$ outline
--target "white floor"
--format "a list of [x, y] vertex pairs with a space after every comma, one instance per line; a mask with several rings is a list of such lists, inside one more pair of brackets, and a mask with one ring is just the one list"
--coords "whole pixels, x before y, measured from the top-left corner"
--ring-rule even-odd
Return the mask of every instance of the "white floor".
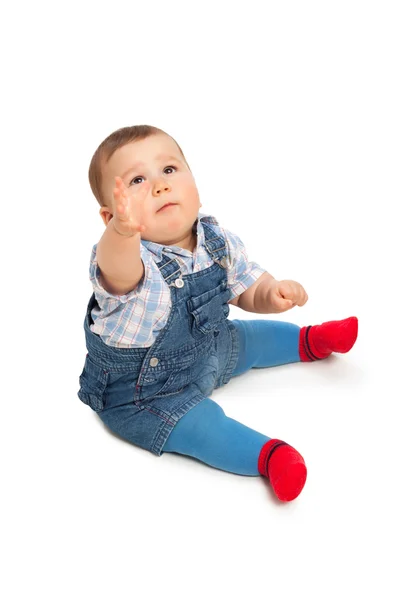
[[[6, 15], [7, 64], [4, 74], [2, 141], [2, 247], [1, 534], [2, 570], [0, 596], [6, 600], [207, 599], [352, 600], [369, 598], [399, 600], [399, 533], [399, 240], [397, 211], [399, 202], [399, 26], [395, 3], [214, 3], [208, 7], [172, 2], [135, 3], [57, 8], [33, 5]], [[94, 413], [77, 398], [78, 380], [86, 353], [82, 324], [91, 289], [88, 274], [90, 251], [104, 230], [86, 178], [90, 159], [99, 142], [116, 128], [144, 122], [167, 130], [180, 144], [195, 175], [203, 207], [244, 240], [249, 256], [279, 279], [294, 279], [302, 283], [310, 296], [307, 305], [280, 315], [253, 315], [232, 307], [230, 318], [275, 318], [303, 325], [358, 315], [359, 339], [351, 352], [316, 364], [299, 364], [249, 372], [212, 395], [230, 416], [270, 436], [286, 439], [306, 457], [309, 478], [300, 497], [289, 505], [276, 502], [264, 479], [231, 475], [182, 456], [163, 455], [160, 459], [110, 434]]]

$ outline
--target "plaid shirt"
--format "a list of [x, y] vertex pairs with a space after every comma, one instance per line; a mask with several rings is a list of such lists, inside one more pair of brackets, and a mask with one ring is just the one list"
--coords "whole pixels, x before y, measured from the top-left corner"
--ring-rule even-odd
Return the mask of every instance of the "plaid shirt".
[[254, 283], [265, 271], [257, 263], [249, 262], [245, 247], [238, 236], [222, 228], [213, 216], [200, 214], [194, 226], [197, 230], [197, 247], [194, 253], [176, 246], [167, 246], [142, 239], [140, 247], [141, 256], [144, 266], [144, 275], [135, 290], [123, 295], [114, 295], [104, 289], [100, 281], [100, 270], [97, 263], [96, 252], [97, 244], [93, 246], [90, 262], [90, 278], [98, 306], [92, 310], [93, 323], [89, 328], [100, 336], [105, 343], [111, 346], [124, 348], [133, 347], [150, 347], [167, 322], [172, 306], [169, 287], [164, 280], [157, 266], [162, 258], [162, 252], [178, 260], [183, 276], [209, 267], [214, 263], [204, 245], [204, 233], [202, 222], [210, 223], [218, 234], [223, 236], [227, 244], [229, 263], [227, 270], [227, 281], [232, 299], [240, 295]]

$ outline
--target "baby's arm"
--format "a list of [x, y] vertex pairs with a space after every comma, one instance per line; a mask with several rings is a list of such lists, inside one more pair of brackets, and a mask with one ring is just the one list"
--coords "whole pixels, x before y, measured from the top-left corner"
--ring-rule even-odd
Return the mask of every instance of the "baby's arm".
[[101, 273], [100, 279], [103, 286], [110, 294], [123, 295], [135, 289], [142, 277], [144, 269], [140, 254], [140, 232], [130, 237], [119, 234], [114, 227], [111, 219], [97, 246], [97, 260]]
[[266, 286], [276, 280], [269, 273], [265, 272], [258, 278], [256, 282], [241, 294], [228, 302], [244, 310], [250, 312], [258, 312], [255, 308], [255, 297], [256, 291], [260, 284]]
[[240, 308], [249, 312], [265, 314], [270, 313], [279, 313], [284, 312], [296, 306], [302, 306], [307, 302], [308, 298], [307, 294], [302, 285], [295, 281], [289, 280], [277, 281], [269, 273], [265, 272], [258, 279], [254, 284], [237, 297], [238, 301], [236, 305]]
[[248, 312], [264, 314], [271, 313], [280, 313], [288, 310], [296, 306], [303, 306], [307, 301], [308, 297], [302, 285], [292, 280], [278, 281], [256, 263], [249, 261], [245, 246], [238, 236], [226, 230], [222, 230], [228, 246], [229, 256], [227, 277], [228, 285], [233, 296], [228, 302]]
[[139, 192], [135, 193], [127, 189], [121, 178], [117, 177], [113, 196], [112, 217], [108, 223], [105, 231], [97, 246], [97, 262], [101, 272], [101, 282], [104, 288], [109, 292], [116, 295], [124, 295], [136, 288], [143, 275], [144, 267], [140, 253], [141, 232], [145, 229], [141, 222], [144, 198], [147, 192], [147, 186], [142, 185]]

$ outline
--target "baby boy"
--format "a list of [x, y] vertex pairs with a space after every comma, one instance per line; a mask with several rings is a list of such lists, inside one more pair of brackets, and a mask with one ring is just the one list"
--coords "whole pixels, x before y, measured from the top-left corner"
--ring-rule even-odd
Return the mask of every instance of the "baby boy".
[[94, 291], [87, 308], [84, 327], [88, 353], [80, 379], [79, 398], [93, 409], [110, 429], [123, 438], [159, 456], [168, 451], [188, 455], [216, 468], [239, 474], [265, 477], [281, 501], [294, 500], [304, 487], [307, 472], [304, 460], [298, 451], [282, 440], [268, 437], [227, 416], [221, 407], [210, 398], [212, 391], [252, 368], [262, 368], [296, 362], [309, 362], [326, 358], [333, 352], [346, 353], [357, 339], [358, 322], [356, 317], [300, 328], [296, 324], [265, 319], [229, 320], [229, 303], [254, 314], [281, 313], [306, 303], [308, 298], [302, 284], [292, 280], [277, 280], [257, 264], [248, 260], [246, 249], [238, 236], [224, 228], [213, 216], [200, 213], [201, 202], [194, 178], [180, 147], [172, 137], [156, 127], [143, 125], [123, 128], [107, 137], [96, 150], [89, 168], [90, 186], [99, 204], [105, 230], [100, 240], [93, 248], [90, 263], [90, 277]]

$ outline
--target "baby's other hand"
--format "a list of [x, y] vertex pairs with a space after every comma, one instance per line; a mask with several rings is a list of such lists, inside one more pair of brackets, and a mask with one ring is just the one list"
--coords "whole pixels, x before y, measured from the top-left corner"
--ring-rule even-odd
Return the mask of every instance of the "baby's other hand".
[[143, 224], [143, 218], [145, 210], [145, 199], [150, 186], [147, 181], [138, 187], [138, 191], [128, 188], [120, 177], [115, 177], [115, 187], [113, 191], [113, 224], [116, 231], [122, 235], [129, 236], [144, 232], [146, 228]]
[[302, 306], [308, 301], [308, 296], [302, 285], [295, 281], [289, 280], [285, 280], [281, 281], [276, 281], [271, 287], [269, 291], [269, 303], [273, 312], [284, 312], [296, 306]]

